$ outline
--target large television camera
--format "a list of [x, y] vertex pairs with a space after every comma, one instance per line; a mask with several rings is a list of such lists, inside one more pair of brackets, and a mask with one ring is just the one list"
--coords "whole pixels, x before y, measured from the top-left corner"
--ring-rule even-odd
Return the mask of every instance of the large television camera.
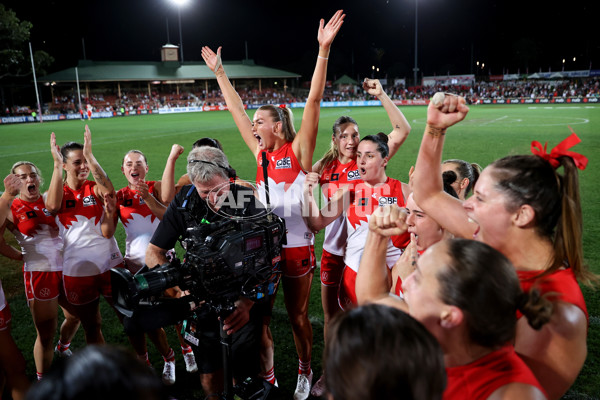
[[[280, 266], [281, 248], [285, 241], [285, 221], [273, 213], [254, 219], [233, 218], [189, 228], [186, 236], [181, 243], [186, 252], [182, 263], [177, 259], [152, 269], [145, 267], [134, 275], [126, 268], [114, 268], [110, 271], [116, 308], [137, 325], [138, 329], [146, 331], [178, 322], [191, 316], [202, 305], [222, 314], [233, 310], [235, 301], [241, 296], [257, 301], [275, 293], [281, 276]], [[177, 299], [164, 297], [164, 291], [175, 286], [190, 294]]]

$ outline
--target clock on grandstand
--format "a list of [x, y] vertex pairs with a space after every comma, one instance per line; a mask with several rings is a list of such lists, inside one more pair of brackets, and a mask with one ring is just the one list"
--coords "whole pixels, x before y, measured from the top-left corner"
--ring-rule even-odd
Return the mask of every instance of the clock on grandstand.
[[161, 51], [161, 55], [162, 61], [179, 61], [179, 47], [175, 45], [169, 44], [167, 44], [162, 47]]

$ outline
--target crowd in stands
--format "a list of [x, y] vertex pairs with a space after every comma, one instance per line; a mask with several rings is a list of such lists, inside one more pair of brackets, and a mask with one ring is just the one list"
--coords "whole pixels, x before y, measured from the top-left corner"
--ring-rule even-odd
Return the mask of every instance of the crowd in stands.
[[[597, 77], [566, 80], [517, 80], [495, 81], [477, 81], [472, 84], [445, 85], [407, 87], [401, 84], [387, 87], [392, 100], [419, 100], [428, 99], [439, 91], [455, 93], [465, 97], [468, 104], [476, 104], [484, 99], [562, 98], [577, 97], [581, 98], [600, 97], [600, 83]], [[138, 90], [124, 91], [119, 95], [111, 92], [97, 93], [88, 96], [82, 95], [81, 103], [84, 108], [89, 103], [95, 112], [126, 110], [130, 112], [167, 107], [191, 107], [221, 105], [226, 104], [219, 89], [199, 90], [190, 89], [178, 92], [147, 92]], [[285, 89], [275, 87], [261, 88], [252, 87], [237, 89], [243, 102], [248, 105], [279, 104], [306, 101], [307, 90], [295, 88]], [[334, 87], [325, 88], [323, 101], [360, 101], [373, 99], [357, 86], [349, 89], [340, 90]], [[57, 95], [44, 111], [49, 114], [65, 113], [77, 113], [80, 108], [75, 94]], [[4, 115], [30, 115], [34, 107], [22, 106], [13, 106], [4, 110]]]
[[545, 98], [551, 99], [556, 98], [580, 97], [578, 98], [600, 97], [600, 83], [596, 77], [576, 80], [518, 80], [496, 81], [478, 81], [470, 85], [440, 85], [412, 88], [407, 88], [402, 85], [395, 86], [389, 89], [390, 95], [394, 100], [430, 99], [437, 91], [450, 92], [465, 97], [468, 103], [475, 104], [482, 99]]

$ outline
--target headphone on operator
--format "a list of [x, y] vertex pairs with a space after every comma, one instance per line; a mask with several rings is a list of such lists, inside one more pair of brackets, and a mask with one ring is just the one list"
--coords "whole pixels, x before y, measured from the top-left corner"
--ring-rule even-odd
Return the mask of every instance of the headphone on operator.
[[222, 169], [226, 171], [227, 175], [227, 176], [232, 182], [236, 180], [237, 175], [235, 169], [228, 165], [226, 167], [210, 161], [200, 160], [194, 159], [188, 161], [188, 164], [198, 163], [198, 162], [211, 165]]
[[[191, 196], [195, 189], [194, 185], [191, 185], [190, 189], [189, 189], [179, 210], [182, 211], [187, 222], [195, 221], [195, 222], [200, 224], [204, 224], [211, 223], [205, 217], [207, 216], [202, 217], [196, 216], [192, 211], [194, 207], [193, 202]], [[188, 160], [188, 164], [198, 163], [202, 163], [211, 165], [224, 170], [226, 172], [230, 182], [230, 186], [233, 191], [236, 192], [235, 182], [237, 175], [235, 170], [229, 166], [226, 167], [210, 161], [200, 160], [198, 159]]]

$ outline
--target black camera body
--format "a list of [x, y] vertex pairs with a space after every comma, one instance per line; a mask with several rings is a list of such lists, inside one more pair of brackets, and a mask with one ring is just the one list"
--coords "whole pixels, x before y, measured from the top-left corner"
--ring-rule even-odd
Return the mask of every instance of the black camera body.
[[[281, 277], [280, 260], [286, 232], [284, 220], [274, 214], [269, 214], [259, 218], [251, 219], [232, 218], [209, 224], [203, 224], [188, 229], [186, 237], [182, 241], [182, 247], [186, 250], [183, 263], [176, 259], [169, 263], [150, 269], [145, 267], [134, 275], [124, 268], [112, 268], [111, 275], [115, 305], [118, 310], [129, 318], [160, 305], [187, 308], [188, 314], [200, 304], [207, 304], [218, 313], [222, 313], [233, 310], [235, 301], [241, 296], [257, 301], [275, 293]], [[176, 286], [190, 294], [177, 300], [163, 297], [164, 291]], [[160, 323], [155, 320], [153, 324]]]
[[233, 308], [233, 303], [241, 296], [257, 301], [275, 293], [281, 274], [280, 264], [282, 248], [285, 238], [285, 221], [273, 214], [260, 220], [225, 221], [188, 229], [188, 236], [181, 245], [187, 250], [183, 264], [193, 278], [186, 281], [182, 287], [199, 296], [218, 312], [225, 311]]

